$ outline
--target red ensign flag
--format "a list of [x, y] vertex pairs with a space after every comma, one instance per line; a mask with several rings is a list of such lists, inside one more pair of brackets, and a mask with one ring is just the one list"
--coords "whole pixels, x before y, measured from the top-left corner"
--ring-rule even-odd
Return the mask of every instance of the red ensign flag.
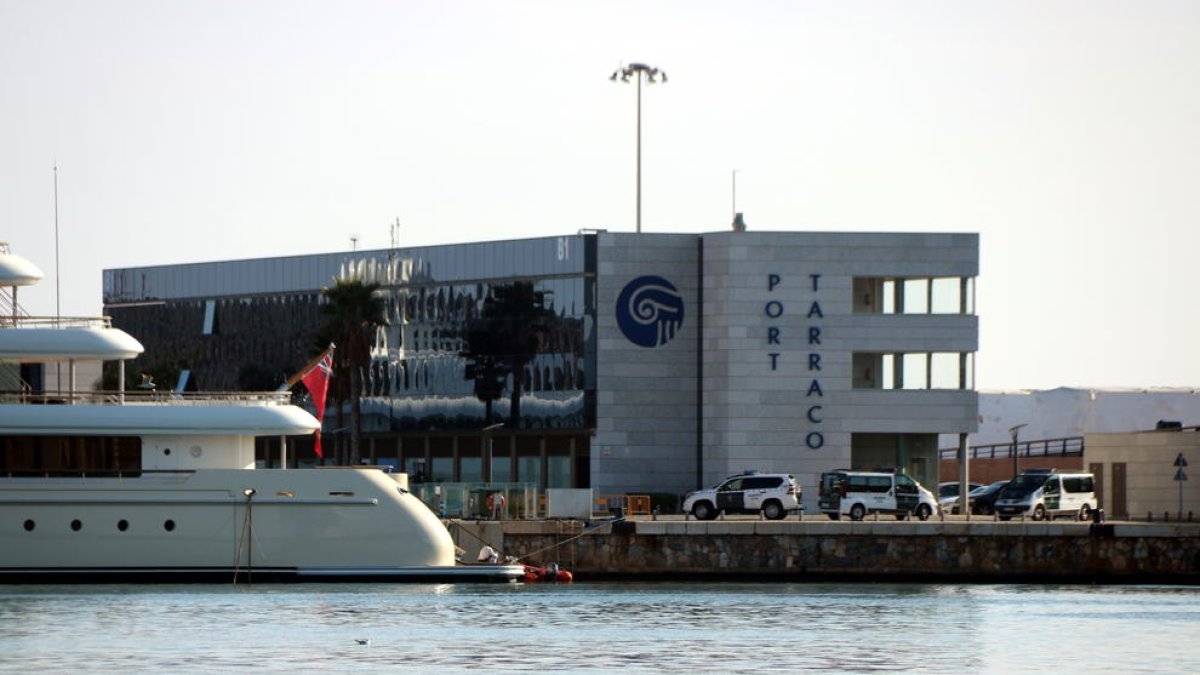
[[[329, 348], [318, 361], [301, 379], [309, 391], [314, 405], [316, 417], [319, 422], [323, 422], [328, 384], [332, 374], [333, 360], [333, 351]], [[315, 432], [315, 451], [318, 456], [324, 458], [321, 446], [321, 431], [319, 427]]]

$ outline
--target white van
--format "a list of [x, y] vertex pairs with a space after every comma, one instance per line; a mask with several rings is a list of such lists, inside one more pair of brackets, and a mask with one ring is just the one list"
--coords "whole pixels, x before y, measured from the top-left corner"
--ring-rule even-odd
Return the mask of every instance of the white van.
[[1008, 483], [998, 494], [995, 503], [995, 512], [1000, 520], [1009, 520], [1016, 516], [1029, 516], [1036, 521], [1064, 515], [1088, 521], [1097, 504], [1094, 492], [1094, 476], [1090, 473], [1060, 473], [1052, 469], [1028, 470]]
[[895, 515], [901, 521], [911, 514], [922, 520], [926, 520], [932, 515], [939, 512], [938, 501], [931, 492], [906, 475], [887, 471], [862, 471], [841, 470], [822, 474], [819, 489], [819, 508], [834, 521], [847, 514], [852, 520], [861, 520], [869, 513], [883, 513]]

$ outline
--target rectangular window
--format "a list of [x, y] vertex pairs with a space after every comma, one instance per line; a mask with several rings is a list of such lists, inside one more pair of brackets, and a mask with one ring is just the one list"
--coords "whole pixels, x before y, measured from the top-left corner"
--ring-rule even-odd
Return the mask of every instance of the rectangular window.
[[926, 353], [907, 353], [902, 355], [902, 379], [901, 388], [908, 390], [928, 388], [928, 358]]
[[935, 389], [956, 389], [960, 388], [961, 370], [960, 357], [958, 353], [943, 352], [931, 354], [930, 377], [931, 375], [930, 388]]
[[924, 278], [904, 279], [903, 290], [903, 314], [925, 314], [929, 312], [929, 280]]
[[492, 469], [491, 482], [496, 483], [505, 483], [512, 482], [512, 460], [506, 451], [502, 454], [497, 454], [492, 457]]
[[13, 475], [72, 476], [92, 475], [97, 476], [112, 475], [133, 476], [141, 473], [141, 439], [136, 437], [50, 436], [0, 436], [0, 474]]
[[482, 469], [482, 458], [475, 456], [464, 456], [460, 458], [460, 482], [479, 482], [483, 480]]
[[852, 366], [853, 370], [852, 389], [913, 390], [937, 389], [950, 390], [972, 390], [974, 386], [974, 353], [942, 352], [925, 353], [921, 352], [897, 354], [876, 354], [865, 352], [852, 354]]
[[882, 313], [887, 314], [892, 314], [896, 313], [897, 303], [896, 295], [897, 291], [897, 285], [895, 281], [890, 279], [883, 282], [882, 303]]
[[898, 278], [855, 277], [852, 282], [851, 297], [853, 312], [857, 314], [974, 314], [974, 295], [975, 281], [973, 277], [920, 277]]
[[547, 457], [547, 467], [548, 471], [546, 485], [549, 488], [568, 488], [572, 487], [571, 474], [571, 461], [569, 456], [559, 456], [551, 455]]
[[962, 312], [962, 288], [961, 279], [957, 277], [946, 277], [942, 278], [934, 278], [931, 283], [931, 312], [935, 314], [958, 314]]

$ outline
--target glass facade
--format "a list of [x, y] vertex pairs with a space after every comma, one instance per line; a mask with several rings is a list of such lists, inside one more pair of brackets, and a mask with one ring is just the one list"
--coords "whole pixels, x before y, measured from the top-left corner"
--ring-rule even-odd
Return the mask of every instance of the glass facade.
[[[363, 376], [363, 431], [370, 433], [475, 430], [499, 422], [511, 429], [588, 429], [594, 427], [595, 307], [595, 235], [572, 236], [304, 257], [182, 266], [171, 277], [170, 268], [151, 268], [137, 274], [122, 270], [106, 272], [106, 278], [143, 277], [146, 291], [106, 292], [106, 298], [128, 301], [106, 307], [116, 325], [140, 339], [147, 353], [127, 366], [127, 380], [151, 372], [164, 387], [173, 385], [181, 370], [188, 369], [200, 390], [272, 390], [313, 356], [324, 297], [308, 280], [325, 270], [324, 286], [333, 278], [357, 277], [379, 285], [386, 302], [387, 326], [376, 330], [371, 347], [372, 362]], [[156, 299], [153, 288], [168, 288], [181, 295], [206, 290], [224, 275], [245, 286], [245, 295]], [[263, 287], [279, 289], [268, 293], [251, 291]], [[297, 277], [293, 291], [285, 281]]]
[[374, 430], [425, 431], [478, 428], [504, 422], [509, 429], [580, 429], [594, 427], [594, 398], [587, 393], [594, 387], [595, 337], [594, 277], [585, 265], [590, 238], [579, 236], [544, 240], [501, 242], [415, 250], [380, 281], [386, 294], [388, 326], [378, 329], [372, 351], [373, 363], [364, 382], [364, 427]]
[[[370, 337], [371, 362], [362, 375], [363, 459], [400, 468], [415, 482], [488, 480], [543, 483], [587, 485], [587, 439], [595, 425], [595, 234], [573, 236], [105, 271], [106, 315], [145, 345], [146, 353], [126, 366], [127, 386], [133, 387], [143, 373], [152, 374], [162, 388], [172, 387], [185, 368], [200, 391], [272, 390], [303, 367], [320, 348], [315, 338], [324, 319], [322, 289], [338, 278], [357, 278], [379, 286], [388, 322]], [[350, 420], [349, 401], [340, 401], [334, 386], [325, 417], [325, 447], [332, 461], [346, 458]], [[494, 455], [489, 463], [480, 430], [503, 423], [505, 435], [494, 437]], [[296, 439], [291, 462], [316, 462], [308, 439]], [[280, 455], [273, 441], [259, 443], [264, 465]], [[308, 404], [302, 387], [296, 387], [298, 404]]]

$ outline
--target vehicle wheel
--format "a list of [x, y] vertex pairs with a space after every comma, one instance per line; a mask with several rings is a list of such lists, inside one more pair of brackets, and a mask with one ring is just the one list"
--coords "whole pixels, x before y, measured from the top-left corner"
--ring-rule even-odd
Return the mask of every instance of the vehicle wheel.
[[1047, 516], [1045, 509], [1041, 504], [1036, 506], [1034, 511], [1032, 515], [1032, 520], [1038, 521], [1045, 520]]
[[866, 514], [866, 508], [861, 504], [854, 504], [851, 508], [849, 514], [851, 520], [858, 521], [862, 521]]
[[926, 521], [931, 516], [932, 510], [928, 504], [919, 504], [914, 512], [920, 521]]
[[695, 504], [692, 511], [697, 520], [713, 520], [716, 516], [716, 511], [708, 501], [702, 501]]
[[840, 520], [840, 513], [829, 513], [828, 516], [831, 520], [836, 520], [834, 521]]
[[769, 520], [778, 520], [782, 519], [787, 515], [779, 501], [772, 500], [765, 503], [762, 510], [765, 517]]
[[1081, 521], [1087, 521], [1091, 519], [1091, 511], [1090, 507], [1086, 504], [1081, 506], [1079, 511], [1078, 518]]

